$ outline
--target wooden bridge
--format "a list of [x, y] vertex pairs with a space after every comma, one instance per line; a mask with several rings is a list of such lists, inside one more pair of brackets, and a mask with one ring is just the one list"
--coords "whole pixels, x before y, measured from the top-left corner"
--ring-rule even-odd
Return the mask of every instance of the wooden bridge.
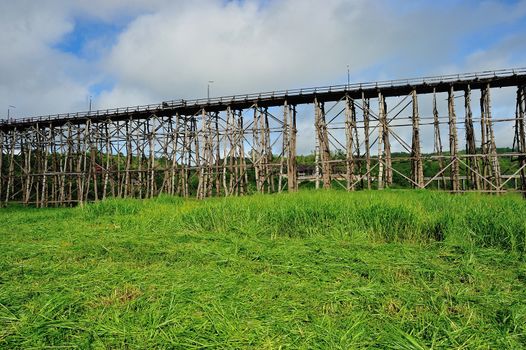
[[[340, 186], [348, 190], [379, 189], [396, 185], [423, 189], [438, 183], [437, 188], [454, 192], [473, 191], [496, 192], [515, 191], [526, 192], [526, 138], [524, 126], [526, 68], [494, 71], [300, 89], [192, 100], [175, 100], [149, 105], [0, 121], [0, 202], [15, 202], [44, 206], [83, 202], [112, 197], [129, 197], [148, 198], [164, 193], [201, 198], [219, 195], [241, 195], [253, 192], [297, 191], [299, 179], [296, 157], [298, 105], [311, 105], [315, 143], [314, 173], [308, 178], [318, 187]], [[515, 114], [496, 118], [492, 115], [491, 100], [492, 89], [512, 88]], [[424, 97], [429, 99], [430, 107], [422, 117], [418, 101]], [[477, 97], [480, 107], [475, 113], [472, 108], [472, 95]], [[508, 146], [506, 153], [497, 150], [497, 141]], [[461, 114], [456, 106], [457, 98], [463, 98]], [[510, 136], [503, 140], [496, 140], [497, 134]], [[403, 150], [393, 157], [392, 147]], [[388, 99], [395, 101], [388, 109]], [[448, 113], [439, 114], [442, 106]]]

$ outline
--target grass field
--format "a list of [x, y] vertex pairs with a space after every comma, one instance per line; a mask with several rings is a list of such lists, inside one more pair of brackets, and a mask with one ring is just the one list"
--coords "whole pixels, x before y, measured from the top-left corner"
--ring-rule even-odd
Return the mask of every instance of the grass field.
[[71, 348], [94, 349], [115, 348], [138, 349], [165, 348], [281, 348], [508, 349], [526, 348], [526, 202], [517, 196], [452, 195], [432, 192], [396, 191], [346, 193], [335, 191], [305, 191], [300, 193], [198, 201], [166, 197], [149, 200], [107, 200], [81, 208], [59, 209], [38, 209], [11, 207], [0, 211], [0, 348]]

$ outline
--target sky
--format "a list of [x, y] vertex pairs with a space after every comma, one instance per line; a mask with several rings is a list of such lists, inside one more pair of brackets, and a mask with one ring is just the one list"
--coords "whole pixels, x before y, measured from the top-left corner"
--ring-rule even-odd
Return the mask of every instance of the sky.
[[526, 67], [526, 0], [490, 1], [358, 0], [148, 0], [0, 0], [0, 116], [6, 115], [9, 105], [11, 116], [21, 117], [88, 110], [90, 95], [93, 107], [101, 109], [152, 103], [173, 99], [206, 97], [208, 81], [213, 81], [209, 92], [214, 96], [346, 83], [348, 65], [352, 82], [370, 81], [518, 67]]

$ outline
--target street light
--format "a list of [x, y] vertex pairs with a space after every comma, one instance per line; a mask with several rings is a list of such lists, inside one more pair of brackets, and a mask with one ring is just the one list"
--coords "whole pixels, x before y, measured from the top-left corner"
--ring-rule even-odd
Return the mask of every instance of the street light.
[[350, 83], [350, 68], [348, 63], [347, 65], [347, 89], [349, 89]]
[[210, 85], [215, 82], [210, 80], [208, 81], [207, 90], [207, 98], [209, 101], [210, 97]]
[[10, 119], [10, 109], [12, 108], [16, 108], [16, 106], [10, 105], [8, 105], [8, 110], [7, 119], [8, 123]]

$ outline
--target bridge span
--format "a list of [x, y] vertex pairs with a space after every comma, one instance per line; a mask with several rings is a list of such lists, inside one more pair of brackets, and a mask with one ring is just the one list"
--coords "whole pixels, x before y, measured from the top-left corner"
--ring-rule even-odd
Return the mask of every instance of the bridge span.
[[[81, 203], [110, 197], [129, 197], [148, 198], [164, 193], [197, 198], [265, 192], [296, 191], [305, 175], [298, 177], [298, 166], [310, 161], [314, 170], [307, 180], [317, 188], [341, 188], [346, 190], [381, 189], [388, 187], [434, 188], [454, 192], [474, 191], [499, 193], [509, 191], [526, 192], [526, 137], [524, 122], [526, 87], [526, 68], [482, 72], [288, 90], [191, 100], [174, 100], [148, 105], [5, 120], [0, 121], [0, 201], [4, 204], [16, 202], [41, 206]], [[315, 150], [311, 158], [296, 155], [298, 137], [296, 108], [301, 105], [311, 105]], [[513, 89], [513, 98], [508, 109], [516, 111], [513, 115], [495, 116], [492, 110], [492, 91], [501, 88]]]

